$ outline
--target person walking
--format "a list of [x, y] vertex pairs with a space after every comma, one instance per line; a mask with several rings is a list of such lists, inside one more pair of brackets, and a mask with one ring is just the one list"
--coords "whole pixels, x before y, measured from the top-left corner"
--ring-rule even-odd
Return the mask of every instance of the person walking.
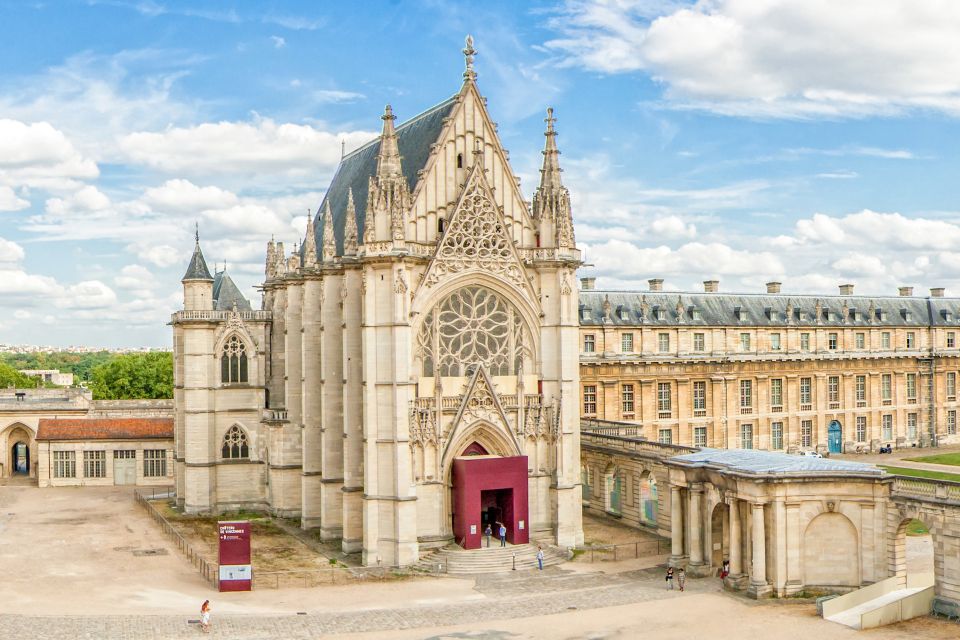
[[484, 531], [484, 535], [486, 540], [486, 547], [489, 548], [492, 534], [492, 526], [488, 523]]
[[674, 567], [668, 567], [665, 579], [667, 586], [667, 590], [673, 590]]
[[682, 567], [678, 569], [677, 577], [679, 589], [683, 593], [685, 586], [685, 572]]
[[201, 606], [200, 615], [200, 620], [201, 628], [204, 633], [210, 633], [210, 624], [211, 608], [209, 600], [205, 600]]
[[499, 531], [498, 531], [500, 539], [500, 547], [506, 547], [506, 541], [507, 529], [503, 523], [499, 523]]
[[542, 571], [543, 569], [544, 553], [542, 547], [542, 545], [538, 545], [538, 549], [536, 557], [538, 564], [538, 569]]

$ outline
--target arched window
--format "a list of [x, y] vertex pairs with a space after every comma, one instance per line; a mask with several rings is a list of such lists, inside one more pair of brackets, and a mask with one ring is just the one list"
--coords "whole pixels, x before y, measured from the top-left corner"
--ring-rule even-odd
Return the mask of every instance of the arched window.
[[445, 228], [445, 219], [443, 218], [439, 218], [438, 221], [438, 234], [442, 234], [444, 232]]
[[463, 168], [463, 156], [462, 154], [458, 154], [456, 160], [456, 164], [457, 168]]
[[490, 374], [496, 376], [515, 375], [532, 357], [532, 340], [518, 310], [504, 298], [486, 287], [468, 286], [453, 292], [428, 313], [418, 335], [418, 354], [421, 360], [421, 370], [423, 376], [470, 376], [478, 365], [485, 367]]
[[222, 448], [222, 459], [245, 459], [249, 458], [249, 448], [246, 434], [241, 427], [234, 425], [225, 433]]
[[221, 380], [223, 384], [234, 383], [246, 383], [248, 380], [248, 368], [246, 350], [244, 345], [238, 336], [235, 335], [230, 337], [224, 346], [221, 357]]

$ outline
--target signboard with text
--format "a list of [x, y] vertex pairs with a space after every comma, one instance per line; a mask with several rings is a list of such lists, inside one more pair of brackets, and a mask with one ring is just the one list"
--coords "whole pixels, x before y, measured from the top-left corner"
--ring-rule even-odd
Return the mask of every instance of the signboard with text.
[[218, 525], [219, 549], [218, 557], [219, 565], [219, 588], [220, 592], [233, 591], [250, 591], [252, 583], [251, 542], [250, 521], [220, 521]]

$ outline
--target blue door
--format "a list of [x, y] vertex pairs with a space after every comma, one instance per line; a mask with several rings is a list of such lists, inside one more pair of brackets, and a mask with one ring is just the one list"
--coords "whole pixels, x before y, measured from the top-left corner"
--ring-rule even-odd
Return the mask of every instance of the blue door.
[[830, 453], [841, 453], [842, 449], [842, 428], [839, 421], [833, 420], [828, 427], [828, 447]]

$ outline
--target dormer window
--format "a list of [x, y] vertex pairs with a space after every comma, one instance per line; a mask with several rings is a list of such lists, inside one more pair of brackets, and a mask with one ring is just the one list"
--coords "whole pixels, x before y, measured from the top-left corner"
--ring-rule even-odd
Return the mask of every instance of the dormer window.
[[834, 322], [838, 320], [837, 314], [833, 311], [827, 310], [825, 313], [826, 320], [829, 322]]
[[940, 312], [942, 316], [945, 321], [949, 322], [953, 320], [953, 314], [948, 310], [944, 310]]
[[779, 320], [779, 312], [771, 308], [767, 308], [767, 313], [768, 317], [771, 322], [775, 322]]
[[877, 316], [880, 321], [885, 321], [889, 318], [886, 311], [882, 309], [878, 309], [877, 312]]
[[654, 310], [654, 315], [656, 320], [660, 321], [665, 320], [666, 316], [666, 311], [660, 307], [656, 307]]
[[748, 314], [745, 308], [739, 306], [734, 308], [734, 312], [735, 316], [738, 321], [742, 321], [746, 320]]
[[589, 306], [581, 305], [579, 310], [580, 312], [580, 321], [583, 322], [591, 320], [592, 310]]
[[799, 310], [798, 313], [799, 321], [804, 322], [808, 320], [807, 312], [803, 310]]
[[903, 309], [902, 312], [903, 319], [906, 321], [911, 321], [912, 317], [912, 313], [911, 311], [907, 309]]
[[629, 316], [629, 308], [623, 305], [619, 305], [617, 309], [617, 315], [621, 321], [629, 321], [630, 317]]
[[854, 309], [855, 310], [851, 310], [851, 319], [854, 321], [861, 321], [862, 317], [861, 313], [858, 310]]
[[702, 320], [702, 314], [700, 310], [696, 307], [692, 307], [691, 310], [691, 317], [692, 319], [697, 321]]

